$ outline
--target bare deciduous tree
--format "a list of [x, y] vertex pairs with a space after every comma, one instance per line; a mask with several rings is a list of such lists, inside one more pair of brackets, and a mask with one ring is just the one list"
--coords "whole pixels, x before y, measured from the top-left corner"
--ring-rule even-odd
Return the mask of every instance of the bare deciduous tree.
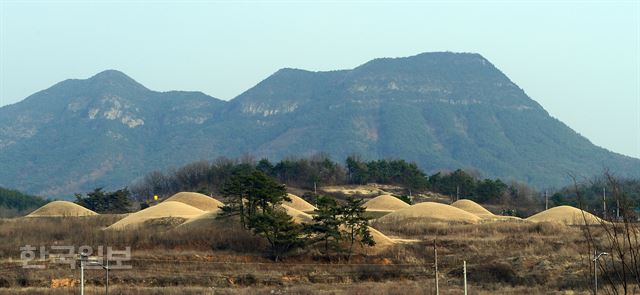
[[[635, 210], [635, 206], [621, 186], [619, 180], [606, 169], [603, 180], [609, 189], [609, 196], [619, 204], [620, 218], [601, 219], [595, 225], [583, 210], [583, 217], [585, 224], [583, 228], [589, 255], [586, 256], [590, 271], [592, 275], [597, 267], [602, 282], [599, 291], [609, 294], [637, 294], [640, 290], [640, 226]], [[581, 191], [574, 177], [574, 187], [576, 195], [581, 204], [582, 196]], [[591, 254], [595, 254], [607, 251], [608, 255], [596, 260]]]

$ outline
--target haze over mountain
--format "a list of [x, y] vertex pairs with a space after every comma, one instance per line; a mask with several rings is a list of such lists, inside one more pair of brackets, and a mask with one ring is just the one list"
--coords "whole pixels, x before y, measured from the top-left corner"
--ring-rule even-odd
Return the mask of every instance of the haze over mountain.
[[488, 61], [478, 54], [447, 53], [425, 53], [410, 57], [376, 59], [351, 70], [316, 72], [293, 69], [282, 69], [237, 97], [227, 102], [196, 92], [157, 92], [150, 90], [118, 71], [108, 70], [85, 80], [67, 80], [32, 95], [18, 103], [0, 108], [0, 185], [38, 194], [56, 196], [91, 190], [99, 186], [114, 188], [124, 186], [147, 172], [220, 156], [235, 157], [247, 153], [276, 160], [288, 156], [303, 156], [324, 151], [340, 162], [353, 153], [367, 159], [400, 158], [416, 162], [428, 172], [461, 168], [475, 168], [485, 176], [519, 180], [541, 187], [567, 184], [567, 172], [586, 176], [598, 174], [606, 167], [622, 176], [640, 176], [640, 160], [608, 151], [595, 145], [549, 114]]

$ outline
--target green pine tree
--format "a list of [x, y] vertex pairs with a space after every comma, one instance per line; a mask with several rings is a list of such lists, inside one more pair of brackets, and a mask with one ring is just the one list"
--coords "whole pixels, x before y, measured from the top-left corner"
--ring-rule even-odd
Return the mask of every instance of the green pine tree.
[[349, 243], [347, 260], [350, 260], [353, 252], [353, 248], [355, 244], [359, 244], [361, 246], [374, 246], [375, 242], [369, 230], [368, 222], [370, 218], [365, 216], [365, 209], [363, 206], [364, 199], [356, 199], [352, 197], [348, 197], [345, 204], [342, 208], [342, 222], [345, 228], [344, 232], [348, 243]]
[[301, 225], [294, 223], [292, 217], [288, 215], [285, 211], [280, 208], [269, 209], [255, 214], [250, 220], [250, 226], [254, 234], [264, 237], [268, 242], [270, 246], [271, 257], [277, 262], [281, 256], [295, 249], [305, 245], [305, 241], [303, 235], [303, 228]]
[[225, 205], [221, 208], [221, 212], [218, 216], [218, 218], [224, 218], [232, 216], [239, 216], [241, 225], [244, 229], [248, 229], [247, 216], [248, 211], [245, 209], [247, 203], [251, 198], [249, 191], [250, 180], [249, 179], [249, 172], [240, 170], [238, 170], [233, 172], [231, 177], [225, 182], [221, 190], [221, 194], [225, 200]]
[[290, 201], [290, 199], [287, 195], [286, 189], [284, 185], [280, 184], [265, 174], [259, 171], [253, 171], [249, 179], [248, 190], [248, 194], [251, 198], [248, 203], [250, 208], [250, 212], [249, 216], [252, 216], [259, 210], [264, 213], [270, 210], [274, 209], [284, 201]]
[[99, 213], [128, 213], [131, 206], [130, 193], [127, 187], [113, 192], [106, 192], [101, 188], [96, 188], [93, 192], [89, 192], [84, 196], [78, 193], [75, 194], [77, 204], [84, 207]]
[[265, 238], [269, 242], [271, 255], [276, 261], [284, 254], [304, 244], [302, 226], [294, 223], [292, 219], [280, 206], [284, 200], [290, 201], [284, 185], [280, 184], [259, 170], [240, 170], [235, 172], [225, 185], [221, 193], [226, 199], [226, 204], [222, 208], [221, 218], [238, 215], [243, 228], [250, 230], [255, 234]]
[[342, 211], [335, 198], [324, 196], [320, 196], [317, 200], [317, 209], [313, 218], [315, 222], [309, 226], [310, 231], [316, 236], [315, 240], [322, 243], [324, 247], [325, 254], [328, 255], [331, 248], [337, 252], [342, 252], [341, 242], [344, 239], [340, 229], [342, 222], [341, 217]]

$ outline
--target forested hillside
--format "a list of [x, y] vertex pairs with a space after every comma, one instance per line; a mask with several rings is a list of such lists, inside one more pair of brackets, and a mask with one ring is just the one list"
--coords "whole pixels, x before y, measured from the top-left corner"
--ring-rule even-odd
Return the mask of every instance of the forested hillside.
[[25, 194], [16, 190], [9, 189], [0, 187], [0, 217], [5, 216], [11, 216], [31, 210], [39, 207], [45, 204], [47, 201], [40, 197]]

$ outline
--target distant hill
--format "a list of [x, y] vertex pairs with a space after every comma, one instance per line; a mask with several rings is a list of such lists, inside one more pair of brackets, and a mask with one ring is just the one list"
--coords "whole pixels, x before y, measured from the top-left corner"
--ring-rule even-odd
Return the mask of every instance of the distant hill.
[[30, 96], [21, 102], [0, 108], [0, 163], [9, 163], [0, 173], [0, 184], [43, 195], [56, 196], [90, 190], [98, 186], [114, 188], [123, 186], [150, 171], [220, 156], [235, 157], [247, 153], [276, 160], [288, 156], [301, 156], [327, 151], [336, 161], [354, 153], [366, 159], [400, 158], [416, 162], [428, 172], [461, 168], [474, 168], [488, 177], [519, 180], [537, 186], [560, 186], [567, 183], [567, 172], [587, 176], [599, 173], [606, 167], [624, 176], [640, 177], [640, 160], [611, 152], [597, 146], [549, 114], [479, 53], [421, 53], [413, 57], [376, 59], [351, 70], [316, 72], [293, 69], [282, 69], [229, 102], [222, 101], [198, 92], [156, 92], [146, 88], [119, 71], [108, 70], [86, 80], [67, 80]]
[[47, 201], [40, 197], [25, 194], [16, 190], [9, 189], [0, 187], [0, 212], [7, 209], [12, 210], [16, 212], [21, 212], [26, 210], [33, 209], [43, 206]]

